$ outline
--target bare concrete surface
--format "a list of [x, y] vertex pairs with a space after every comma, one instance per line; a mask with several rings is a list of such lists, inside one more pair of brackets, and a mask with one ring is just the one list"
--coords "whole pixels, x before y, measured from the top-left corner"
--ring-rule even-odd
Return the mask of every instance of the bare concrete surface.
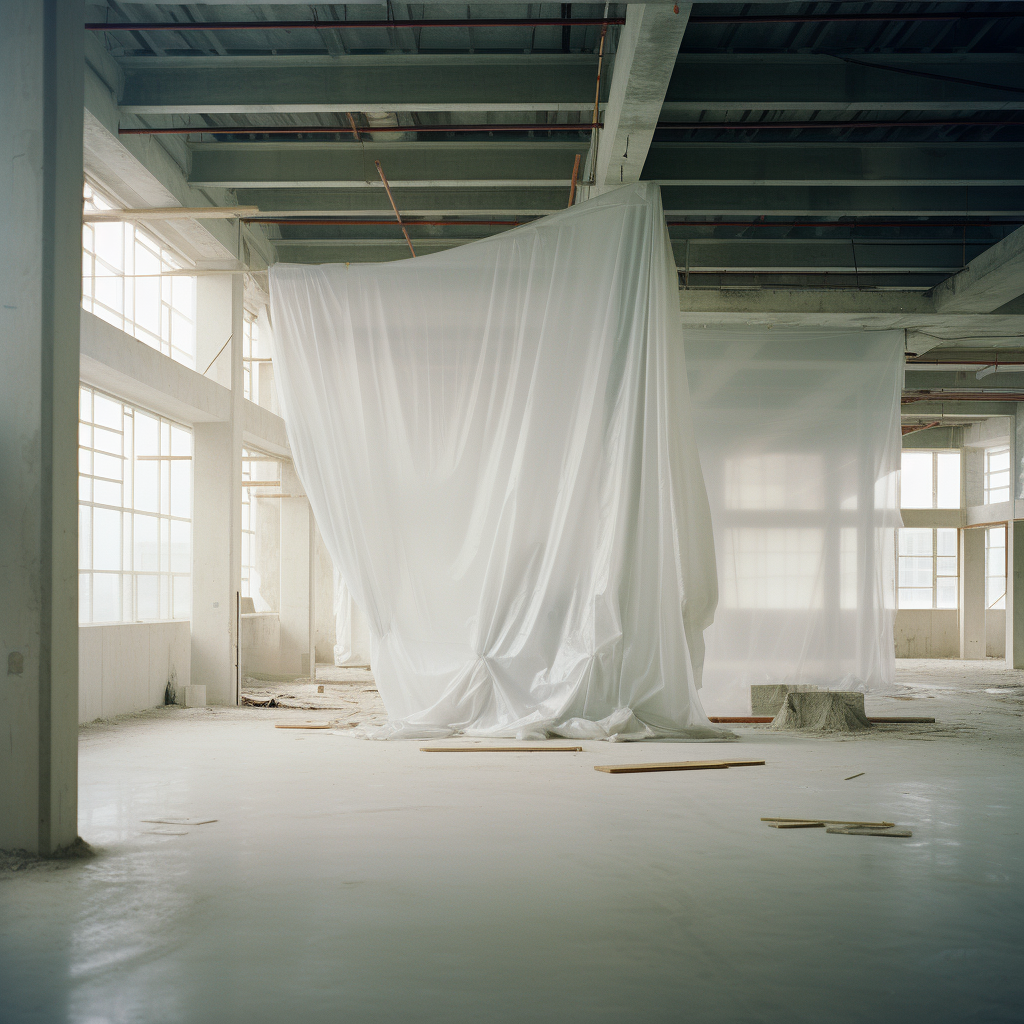
[[[580, 754], [424, 754], [416, 741], [378, 742], [354, 739], [344, 730], [276, 730], [275, 722], [330, 721], [336, 710], [168, 707], [81, 729], [81, 834], [98, 852], [93, 859], [0, 874], [0, 1021], [88, 1024], [188, 1022], [593, 1022], [918, 1022], [1019, 1022], [1024, 1004], [1024, 790], [1022, 779], [1024, 675], [995, 662], [900, 662], [901, 691], [894, 697], [867, 697], [868, 714], [935, 715], [937, 723], [825, 737], [738, 726], [739, 743], [584, 744]], [[721, 771], [612, 775], [592, 771], [599, 762], [711, 758], [764, 757], [766, 766]], [[772, 830], [760, 816], [887, 820], [913, 832], [912, 839], [836, 836], [819, 829]], [[374, 717], [372, 687], [352, 683], [347, 696], [367, 700], [366, 717]], [[151, 818], [217, 819], [204, 825], [146, 824]]]

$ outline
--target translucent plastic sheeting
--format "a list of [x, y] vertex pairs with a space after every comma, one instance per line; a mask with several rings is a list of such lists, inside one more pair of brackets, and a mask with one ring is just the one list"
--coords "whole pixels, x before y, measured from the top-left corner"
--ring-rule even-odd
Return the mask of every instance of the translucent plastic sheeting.
[[861, 689], [888, 687], [894, 676], [894, 536], [901, 523], [897, 493], [901, 443], [900, 408], [904, 344], [902, 331], [862, 332], [747, 330], [686, 330], [686, 352], [697, 439], [712, 511], [721, 597], [713, 626], [706, 633], [707, 650], [702, 699], [709, 712], [749, 713], [749, 686], [753, 683], [787, 683]]
[[658, 188], [645, 184], [624, 188], [522, 227], [445, 252], [379, 265], [274, 266], [270, 274], [276, 374], [293, 455], [330, 553], [371, 626], [374, 674], [392, 723], [384, 735], [427, 736], [459, 731], [494, 736], [618, 738], [715, 735], [697, 699], [703, 653], [702, 632], [714, 614], [716, 583], [710, 519], [690, 418], [675, 271]]

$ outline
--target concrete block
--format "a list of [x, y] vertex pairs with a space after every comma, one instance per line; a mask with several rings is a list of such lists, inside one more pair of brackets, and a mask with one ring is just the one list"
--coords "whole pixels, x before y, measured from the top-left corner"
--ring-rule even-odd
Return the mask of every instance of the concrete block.
[[207, 702], [206, 692], [206, 688], [205, 684], [191, 684], [184, 687], [184, 707], [205, 707]]
[[817, 692], [818, 687], [811, 685], [774, 684], [756, 684], [751, 686], [751, 716], [773, 716], [777, 715], [783, 704], [788, 693], [795, 692]]

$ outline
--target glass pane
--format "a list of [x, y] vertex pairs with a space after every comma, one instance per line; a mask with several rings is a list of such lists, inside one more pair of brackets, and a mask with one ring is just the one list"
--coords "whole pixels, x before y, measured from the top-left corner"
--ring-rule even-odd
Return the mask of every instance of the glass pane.
[[92, 544], [92, 509], [86, 506], [79, 506], [79, 566], [83, 569], [91, 568]]
[[952, 529], [943, 528], [936, 530], [936, 551], [938, 555], [945, 556], [955, 556], [957, 553], [957, 529]]
[[122, 424], [122, 411], [121, 404], [112, 400], [101, 394], [97, 393], [94, 397], [94, 407], [93, 422], [120, 431]]
[[79, 576], [79, 623], [87, 623], [91, 621], [90, 589], [91, 575], [87, 573], [81, 573]]
[[933, 533], [932, 529], [902, 528], [899, 532], [899, 555], [932, 555]]
[[123, 460], [119, 457], [112, 455], [106, 455], [97, 453], [94, 458], [93, 468], [92, 472], [97, 476], [103, 477], [115, 480], [121, 480], [123, 465]]
[[960, 508], [960, 456], [958, 452], [937, 454], [937, 508]]
[[158, 445], [159, 431], [159, 421], [155, 418], [144, 413], [136, 411], [135, 416], [135, 437], [136, 455], [155, 455], [160, 454]]
[[93, 501], [98, 504], [112, 506], [120, 508], [122, 504], [122, 484], [101, 480], [94, 480], [93, 485]]
[[191, 566], [191, 523], [172, 520], [170, 524], [170, 571], [180, 573], [189, 573]]
[[93, 597], [92, 622], [112, 622], [121, 620], [120, 582], [122, 577], [116, 573], [98, 573], [92, 575], [92, 589]]
[[908, 589], [900, 588], [898, 594], [898, 602], [900, 608], [909, 609], [930, 609], [932, 606], [932, 593], [931, 589]]
[[932, 587], [932, 561], [930, 557], [899, 557], [899, 585], [903, 587]]
[[136, 290], [135, 317], [136, 324], [155, 334], [159, 334], [161, 315], [160, 290], [159, 278], [136, 278], [135, 286]]
[[93, 569], [117, 570], [121, 569], [121, 512], [96, 508], [93, 512]]
[[137, 571], [159, 571], [159, 544], [158, 540], [159, 520], [152, 516], [134, 515], [134, 555], [133, 568]]
[[936, 607], [944, 609], [953, 609], [957, 607], [957, 582], [956, 578], [947, 578], [937, 580], [936, 587]]
[[94, 440], [93, 447], [100, 451], [118, 455], [122, 455], [122, 435], [113, 431], [96, 426], [93, 430], [93, 436]]
[[155, 461], [136, 462], [135, 470], [134, 507], [143, 511], [158, 512], [158, 493], [159, 463]]
[[159, 597], [159, 585], [160, 577], [156, 575], [141, 575], [136, 577], [136, 597], [137, 605], [136, 618], [144, 620], [149, 619], [158, 619], [160, 610]]
[[[123, 270], [124, 224], [117, 222], [97, 222], [92, 225], [94, 233], [95, 246], [93, 250], [98, 257], [117, 270]], [[111, 273], [105, 268], [101, 268], [101, 272]]]
[[901, 463], [901, 508], [933, 508], [932, 481], [932, 452], [917, 452], [903, 451]]
[[191, 518], [191, 471], [192, 463], [188, 461], [174, 461], [169, 463], [171, 476], [170, 491], [170, 514], [180, 517]]

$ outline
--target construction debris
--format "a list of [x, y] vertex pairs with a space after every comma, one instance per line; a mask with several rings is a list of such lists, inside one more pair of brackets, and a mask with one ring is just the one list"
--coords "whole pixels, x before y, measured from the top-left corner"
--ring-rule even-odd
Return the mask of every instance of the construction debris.
[[875, 827], [855, 827], [831, 827], [826, 829], [827, 833], [833, 834], [856, 835], [866, 835], [907, 838], [912, 836], [912, 831], [893, 828], [882, 829]]
[[289, 729], [326, 730], [332, 727], [330, 723], [306, 723], [302, 724], [282, 723], [275, 723], [275, 729]]
[[710, 760], [700, 761], [604, 765], [594, 766], [595, 770], [611, 774], [621, 774], [651, 772], [714, 769], [723, 769], [731, 767], [750, 766], [758, 766], [766, 764], [764, 760]]
[[806, 818], [796, 819], [772, 817], [762, 817], [760, 820], [769, 824], [778, 822], [787, 823], [794, 823], [811, 821], [829, 825], [851, 826], [877, 828], [891, 828], [895, 826], [895, 823], [883, 821], [877, 822], [853, 821], [846, 821], [831, 819], [808, 819]]
[[844, 778], [844, 781], [849, 781], [857, 778], [863, 776], [866, 772], [860, 772], [853, 775]]
[[873, 728], [864, 713], [864, 694], [859, 692], [821, 691], [817, 692], [791, 692], [787, 694], [781, 708], [771, 725], [772, 730], [787, 731], [791, 730], [821, 732], [857, 732]]

